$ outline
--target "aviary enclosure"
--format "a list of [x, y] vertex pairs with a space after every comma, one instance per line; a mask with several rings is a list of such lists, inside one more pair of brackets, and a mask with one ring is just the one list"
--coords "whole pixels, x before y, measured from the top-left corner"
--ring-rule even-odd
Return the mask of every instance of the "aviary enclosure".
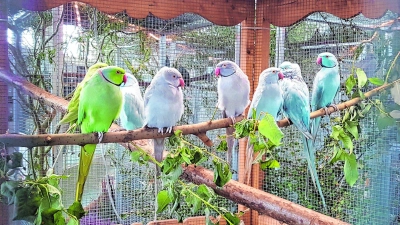
[[[400, 3], [396, 0], [372, 1], [365, 0], [333, 1], [300, 0], [290, 1], [267, 0], [247, 1], [234, 0], [144, 1], [113, 1], [87, 0], [80, 2], [64, 0], [8, 0], [0, 2], [0, 178], [2, 201], [0, 205], [0, 224], [179, 224], [244, 224], [400, 224], [400, 152], [398, 123], [400, 116], [400, 60]], [[214, 74], [215, 65], [224, 59], [236, 62], [249, 77], [252, 96], [258, 84], [260, 72], [288, 60], [299, 64], [305, 81], [311, 91], [314, 77], [321, 67], [314, 62], [321, 52], [330, 52], [338, 58], [341, 87], [334, 100], [340, 111], [323, 117], [320, 131], [316, 138], [316, 167], [326, 202], [326, 210], [309, 174], [302, 148], [301, 133], [282, 116], [278, 124], [284, 135], [280, 146], [273, 148], [264, 145], [258, 149], [260, 156], [265, 153], [260, 162], [253, 165], [250, 182], [246, 181], [244, 174], [247, 137], [235, 140], [235, 152], [230, 168], [225, 165], [224, 138], [225, 128], [232, 125], [231, 119], [222, 119], [219, 111], [215, 112], [217, 101], [217, 79]], [[83, 194], [82, 204], [84, 212], [73, 208], [81, 145], [98, 141], [94, 134], [66, 134], [68, 126], [58, 124], [77, 85], [84, 77], [89, 67], [99, 62], [121, 67], [136, 77], [142, 94], [160, 67], [167, 66], [177, 68], [184, 78], [184, 113], [175, 130], [181, 130], [183, 135], [172, 136], [166, 143], [166, 149], [177, 157], [171, 172], [163, 177], [164, 186], [155, 197], [156, 169], [151, 157], [153, 143], [148, 139], [159, 135], [156, 130], [143, 128], [135, 131], [117, 131], [120, 120], [116, 121], [97, 148]], [[245, 118], [236, 117], [236, 133], [246, 133]], [[321, 116], [325, 112], [318, 110], [310, 116]], [[80, 222], [75, 216], [82, 212]]]

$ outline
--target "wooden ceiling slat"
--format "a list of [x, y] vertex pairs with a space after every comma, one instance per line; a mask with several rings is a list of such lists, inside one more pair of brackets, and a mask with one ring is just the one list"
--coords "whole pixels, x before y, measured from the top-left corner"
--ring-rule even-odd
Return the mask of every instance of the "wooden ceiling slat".
[[[213, 23], [220, 25], [235, 25], [245, 20], [250, 13], [254, 13], [254, 0], [111, 0], [82, 0], [82, 2], [89, 4], [106, 13], [112, 14], [124, 11], [131, 17], [140, 19], [146, 17], [150, 13], [162, 19], [171, 19], [182, 14], [187, 12], [199, 14]], [[360, 13], [369, 18], [379, 18], [388, 10], [395, 12], [400, 14], [400, 0], [331, 0], [327, 1], [317, 0], [268, 0], [264, 6], [265, 14], [264, 19], [277, 26], [288, 26], [300, 20], [310, 14], [318, 11], [330, 13], [343, 19], [352, 17]], [[71, 2], [71, 0], [10, 0], [7, 2], [15, 8], [22, 8], [35, 11], [41, 11], [50, 9], [66, 3]]]

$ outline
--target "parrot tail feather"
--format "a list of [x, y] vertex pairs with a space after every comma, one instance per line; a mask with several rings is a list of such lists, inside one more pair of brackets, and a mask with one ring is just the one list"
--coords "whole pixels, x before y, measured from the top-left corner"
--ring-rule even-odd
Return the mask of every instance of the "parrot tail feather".
[[314, 145], [315, 144], [315, 140], [317, 135], [317, 131], [318, 132], [321, 120], [321, 117], [317, 117], [313, 119], [311, 123], [311, 129], [312, 133], [311, 133], [313, 137], [314, 141]]
[[226, 128], [226, 136], [227, 146], [228, 148], [226, 156], [226, 160], [230, 166], [232, 163], [232, 153], [234, 145], [234, 142], [235, 140], [233, 136], [234, 130], [235, 130], [234, 127], [230, 127]]
[[87, 177], [89, 173], [90, 166], [94, 155], [95, 147], [96, 149], [96, 144], [87, 144], [82, 147], [81, 148], [79, 164], [78, 173], [78, 180], [76, 186], [76, 192], [75, 201], [80, 202], [81, 202], [84, 188]]
[[315, 187], [317, 188], [325, 211], [327, 210], [327, 208], [324, 196], [321, 187], [316, 169], [315, 162], [314, 146], [313, 142], [315, 142], [311, 139], [307, 139], [304, 135], [302, 138], [303, 139], [303, 143], [304, 151], [307, 161], [309, 171]]
[[[153, 139], [154, 143], [154, 156], [157, 161], [160, 162], [163, 160], [164, 142], [164, 138], [156, 138], [158, 139]], [[157, 166], [157, 175], [159, 175], [161, 171], [161, 168]]]

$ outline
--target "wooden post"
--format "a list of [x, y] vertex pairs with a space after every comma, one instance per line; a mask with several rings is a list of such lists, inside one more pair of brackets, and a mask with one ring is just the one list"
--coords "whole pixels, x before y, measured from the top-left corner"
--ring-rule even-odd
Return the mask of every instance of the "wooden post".
[[[269, 66], [270, 38], [270, 23], [265, 18], [264, 11], [266, 0], [259, 0], [257, 3], [257, 9], [249, 14], [246, 20], [242, 22], [241, 33], [242, 40], [241, 41], [241, 56], [240, 65], [243, 71], [248, 75], [250, 83], [250, 96], [251, 100], [258, 83], [258, 78], [260, 73]], [[239, 182], [244, 183], [245, 181], [244, 166], [247, 158], [246, 153], [247, 139], [243, 139], [239, 141]], [[260, 170], [259, 165], [257, 164], [252, 167], [251, 181], [250, 182], [251, 186], [258, 189], [262, 189], [263, 174]], [[245, 224], [258, 224], [258, 212], [252, 210], [248, 213], [243, 217]], [[239, 206], [239, 210], [245, 210], [246, 208], [240, 205]]]

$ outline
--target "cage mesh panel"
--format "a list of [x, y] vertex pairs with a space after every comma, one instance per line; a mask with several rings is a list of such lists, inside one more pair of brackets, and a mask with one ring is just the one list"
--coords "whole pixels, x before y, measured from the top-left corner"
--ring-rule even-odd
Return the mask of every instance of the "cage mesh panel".
[[[122, 67], [139, 78], [142, 93], [161, 66], [175, 66], [182, 74], [186, 84], [184, 91], [185, 112], [179, 124], [193, 124], [210, 120], [215, 110], [217, 98], [216, 86], [217, 81], [212, 71], [219, 61], [226, 59], [239, 62], [241, 41], [240, 26], [218, 26], [196, 14], [186, 13], [169, 20], [159, 19], [151, 14], [143, 19], [131, 18], [123, 12], [111, 15], [104, 14], [89, 5], [78, 2], [72, 2], [45, 12], [18, 11], [9, 13], [9, 23], [18, 26], [18, 32], [9, 36], [9, 44], [20, 48], [21, 53], [10, 51], [10, 65], [14, 73], [24, 76], [30, 81], [58, 96], [68, 97], [83, 78], [88, 67], [99, 61]], [[317, 138], [317, 169], [328, 206], [328, 212], [323, 211], [318, 193], [312, 183], [302, 151], [300, 133], [292, 126], [282, 129], [285, 135], [282, 146], [275, 153], [281, 165], [280, 169], [261, 172], [260, 179], [262, 190], [352, 224], [397, 224], [399, 212], [399, 165], [400, 156], [397, 128], [391, 127], [381, 130], [377, 128], [378, 110], [372, 110], [361, 122], [361, 136], [354, 149], [360, 164], [360, 178], [352, 188], [347, 185], [343, 176], [343, 164], [329, 164], [333, 149], [325, 146], [324, 139], [331, 133], [330, 118], [322, 118], [322, 128]], [[340, 60], [341, 82], [345, 82], [355, 59], [355, 65], [364, 69], [368, 77], [379, 77], [383, 79], [394, 57], [400, 49], [398, 23], [389, 23], [400, 16], [389, 11], [380, 19], [367, 19], [361, 15], [345, 20], [340, 19], [327, 13], [314, 13], [290, 27], [280, 28], [270, 25], [270, 66], [277, 66], [284, 60], [296, 62], [301, 66], [303, 76], [311, 91], [314, 74], [320, 69], [314, 64], [318, 54], [327, 51], [334, 53]], [[153, 164], [143, 165], [131, 162], [129, 152], [116, 144], [102, 144], [97, 147], [83, 197], [83, 204], [88, 213], [81, 221], [81, 225], [96, 224], [131, 224], [136, 222], [145, 224], [153, 220], [155, 210], [154, 181], [155, 168]], [[61, 182], [64, 206], [69, 206], [74, 200], [80, 148], [75, 146], [54, 146], [44, 158], [46, 169], [55, 164], [55, 173], [71, 175]], [[9, 133], [38, 134], [33, 113], [25, 104], [31, 100], [10, 87], [9, 94], [10, 120]], [[48, 133], [65, 132], [66, 126], [56, 127], [61, 115], [56, 115], [48, 128], [46, 118], [53, 110], [49, 107], [38, 107], [38, 119]], [[219, 196], [213, 203], [237, 212], [237, 204]], [[35, 43], [52, 36], [41, 55], [34, 51]], [[206, 132], [215, 144], [219, 143], [218, 135], [225, 133], [225, 128]], [[383, 100], [385, 106], [395, 107], [392, 98], [382, 94], [373, 98]], [[30, 66], [40, 59], [40, 67], [31, 66], [24, 69], [19, 64], [18, 57], [23, 57]], [[32, 31], [39, 21], [45, 21], [46, 27], [40, 35]], [[335, 99], [335, 104], [348, 100], [343, 88]], [[258, 218], [259, 224], [274, 224], [273, 220], [262, 215]], [[180, 210], [187, 217], [200, 215], [183, 206]], [[357, 52], [355, 47], [372, 38], [376, 32], [378, 37], [365, 44], [362, 51]], [[184, 138], [200, 146], [204, 146], [196, 137], [188, 135]], [[233, 165], [234, 179], [245, 165]], [[159, 220], [173, 218], [167, 212], [156, 215]], [[265, 59], [256, 56], [251, 63], [259, 66]], [[206, 148], [223, 159], [225, 153], [215, 152], [215, 148]], [[19, 148], [27, 160], [29, 149]], [[390, 75], [389, 82], [398, 79], [398, 75]], [[258, 82], [258, 73], [251, 82], [255, 86]], [[201, 165], [211, 169], [211, 160]], [[221, 113], [217, 111], [214, 119], [221, 119]], [[334, 113], [331, 118], [339, 117], [341, 113]], [[262, 40], [257, 39], [254, 45], [260, 45]], [[373, 89], [371, 84], [364, 91]], [[249, 26], [241, 29], [255, 29]], [[32, 105], [39, 106], [34, 100]]]

